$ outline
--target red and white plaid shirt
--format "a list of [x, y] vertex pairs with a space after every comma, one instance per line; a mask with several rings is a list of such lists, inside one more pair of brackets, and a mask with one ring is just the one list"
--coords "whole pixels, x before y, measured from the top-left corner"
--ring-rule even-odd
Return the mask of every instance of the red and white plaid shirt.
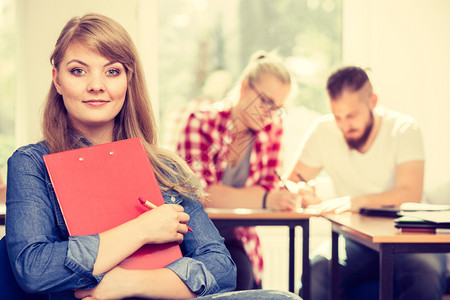
[[[221, 104], [216, 102], [213, 109], [194, 112], [189, 117], [184, 131], [181, 135], [180, 140], [177, 145], [177, 151], [180, 156], [185, 159], [199, 179], [203, 188], [213, 184], [220, 184], [228, 164], [227, 158], [232, 149], [231, 145], [235, 137], [233, 133], [239, 120], [232, 118], [231, 109], [218, 108]], [[253, 142], [249, 165], [249, 174], [245, 184], [246, 188], [257, 185], [269, 190], [275, 189], [279, 180], [275, 171], [281, 167], [281, 145], [283, 129], [281, 118], [253, 134]], [[252, 262], [256, 283], [260, 283], [263, 267], [262, 253], [258, 236], [254, 227], [237, 227], [234, 232], [237, 238], [242, 242], [247, 254]]]

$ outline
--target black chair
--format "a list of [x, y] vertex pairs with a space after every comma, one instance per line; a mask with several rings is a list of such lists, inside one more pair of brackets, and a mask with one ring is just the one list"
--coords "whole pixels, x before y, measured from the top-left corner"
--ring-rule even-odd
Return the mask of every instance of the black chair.
[[25, 293], [17, 283], [12, 270], [8, 256], [5, 237], [0, 240], [0, 299], [5, 300], [40, 300], [44, 299], [44, 295], [34, 295]]

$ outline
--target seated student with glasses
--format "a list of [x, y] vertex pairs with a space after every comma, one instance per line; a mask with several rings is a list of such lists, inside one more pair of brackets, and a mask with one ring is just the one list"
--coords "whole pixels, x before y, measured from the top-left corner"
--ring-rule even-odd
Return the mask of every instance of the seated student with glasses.
[[[241, 75], [239, 83], [224, 100], [191, 114], [177, 146], [177, 153], [186, 160], [209, 195], [206, 206], [217, 208], [267, 208], [282, 211], [290, 211], [296, 208], [296, 197], [287, 191], [278, 189], [279, 179], [276, 174], [277, 168], [281, 167], [282, 107], [291, 91], [291, 76], [279, 57], [272, 53], [258, 51], [252, 56], [248, 65]], [[237, 266], [237, 290], [261, 288], [261, 276], [263, 265], [259, 240], [254, 227], [236, 227], [234, 228], [218, 228], [221, 235], [225, 237], [225, 244]]]

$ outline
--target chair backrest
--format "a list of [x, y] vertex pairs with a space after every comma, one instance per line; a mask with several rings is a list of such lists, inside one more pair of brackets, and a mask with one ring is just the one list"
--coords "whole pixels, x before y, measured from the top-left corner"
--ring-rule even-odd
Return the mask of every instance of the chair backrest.
[[25, 293], [17, 283], [12, 270], [9, 259], [6, 244], [6, 240], [4, 236], [0, 241], [0, 299], [5, 300], [33, 300], [44, 299], [44, 295], [33, 295]]

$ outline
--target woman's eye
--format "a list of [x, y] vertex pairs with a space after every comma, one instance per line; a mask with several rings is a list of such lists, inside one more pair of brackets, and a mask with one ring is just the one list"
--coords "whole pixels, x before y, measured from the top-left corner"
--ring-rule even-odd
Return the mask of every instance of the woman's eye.
[[75, 68], [71, 70], [71, 72], [74, 76], [75, 75], [79, 76], [85, 74], [84, 70], [80, 68]]
[[112, 70], [108, 70], [107, 73], [107, 74], [112, 76], [116, 76], [120, 74], [120, 71], [117, 69], [110, 69]]

